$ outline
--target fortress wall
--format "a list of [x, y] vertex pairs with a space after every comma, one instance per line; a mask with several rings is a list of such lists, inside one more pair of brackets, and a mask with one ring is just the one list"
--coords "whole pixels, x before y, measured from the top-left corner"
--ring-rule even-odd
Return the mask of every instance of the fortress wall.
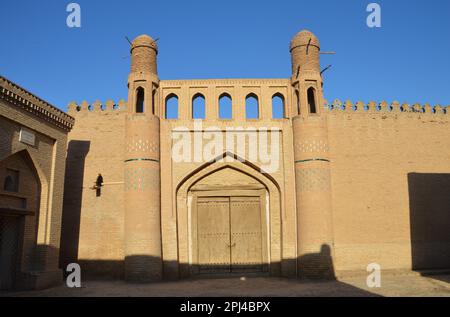
[[[365, 270], [369, 263], [378, 262], [383, 269], [410, 269], [450, 267], [450, 238], [448, 230], [450, 224], [450, 113], [438, 107], [434, 114], [430, 107], [392, 105], [371, 103], [367, 105], [336, 102], [325, 115], [327, 116], [332, 178], [332, 202], [335, 251], [334, 264], [336, 271]], [[121, 101], [118, 109], [114, 109], [114, 102], [107, 102], [104, 107], [98, 101], [89, 108], [87, 102], [69, 105], [69, 112], [77, 121], [69, 136], [62, 237], [62, 264], [76, 262], [81, 264], [84, 274], [122, 277], [124, 254], [124, 192], [123, 183], [124, 167], [126, 102]], [[176, 127], [194, 128], [192, 120], [161, 120], [161, 152], [162, 184], [162, 214], [163, 254], [166, 261], [176, 263], [178, 256], [177, 219], [175, 188], [185, 176], [203, 164], [201, 163], [179, 163], [174, 165], [170, 158], [171, 134]], [[282, 211], [283, 259], [295, 258], [295, 230], [294, 198], [292, 172], [292, 126], [285, 120], [264, 120], [248, 123], [255, 127], [279, 126], [282, 139], [280, 171], [271, 174], [280, 186]], [[98, 173], [102, 173], [105, 183], [99, 198], [92, 188]], [[206, 120], [204, 128], [209, 126], [228, 127], [231, 121]], [[165, 265], [165, 272], [175, 276], [178, 268]], [[247, 126], [245, 124], [233, 122], [233, 126]]]
[[[125, 128], [126, 102], [122, 101], [117, 104], [109, 100], [103, 106], [99, 101], [90, 106], [85, 102], [79, 105], [72, 103], [69, 107], [69, 112], [75, 119], [75, 126], [69, 135], [67, 163], [67, 170], [65, 188], [61, 260], [62, 265], [74, 262], [81, 264], [83, 274], [109, 275], [119, 276], [123, 275], [124, 207], [123, 180], [124, 174]], [[100, 197], [96, 197], [96, 190], [92, 189], [99, 172], [103, 175], [104, 181]]]
[[337, 271], [348, 270], [366, 270], [367, 265], [374, 262], [380, 264], [382, 269], [434, 269], [450, 267], [450, 184], [450, 113], [437, 106], [435, 114], [429, 104], [424, 107], [394, 104], [390, 106], [383, 102], [378, 109], [376, 104], [370, 103], [367, 110], [364, 104], [358, 102], [356, 111], [351, 103], [347, 103], [345, 107], [337, 101], [328, 115], [328, 128], [332, 165], [332, 193], [335, 251], [335, 267]]
[[[146, 265], [152, 256], [158, 259], [156, 280], [160, 278], [159, 256], [163, 256], [163, 273], [165, 278], [183, 277], [192, 262], [189, 226], [189, 201], [195, 194], [195, 182], [216, 173], [215, 177], [205, 181], [213, 188], [224, 188], [232, 191], [250, 187], [246, 175], [263, 184], [269, 194], [268, 217], [270, 227], [270, 260], [284, 276], [307, 276], [304, 267], [319, 274], [325, 268], [327, 275], [331, 264], [336, 271], [365, 271], [368, 264], [376, 262], [384, 269], [423, 269], [450, 268], [450, 108], [413, 105], [362, 103], [334, 102], [328, 112], [316, 107], [323, 102], [323, 83], [320, 67], [320, 43], [310, 31], [301, 31], [292, 39], [291, 46], [293, 76], [288, 79], [235, 79], [159, 80], [156, 67], [157, 42], [147, 35], [138, 36], [131, 45], [132, 63], [128, 83], [130, 109], [126, 111], [126, 101], [120, 101], [117, 110], [113, 101], [69, 105], [69, 112], [76, 120], [75, 127], [69, 135], [64, 204], [61, 259], [62, 265], [73, 262], [81, 263], [84, 274], [124, 276], [124, 270], [145, 278], [154, 270]], [[205, 159], [175, 162], [172, 153], [175, 135], [182, 131], [189, 136], [188, 145], [196, 144], [195, 135], [208, 129], [224, 132], [228, 127], [277, 128], [270, 134], [278, 137], [261, 148], [272, 150], [279, 140], [279, 168], [262, 176], [262, 160], [237, 154], [234, 148]], [[140, 188], [144, 179], [161, 183], [161, 234], [149, 235], [160, 219], [146, 225], [138, 220], [158, 209], [159, 205], [145, 192], [127, 194], [125, 205], [124, 162], [126, 158], [136, 177], [126, 177], [128, 184]], [[145, 126], [130, 125], [125, 137], [125, 117], [159, 117], [160, 157], [154, 155], [158, 131]], [[221, 168], [210, 159], [235, 157], [235, 153], [242, 162], [226, 162], [239, 176], [227, 178], [230, 174], [217, 172]], [[193, 102], [200, 95], [205, 101], [205, 117], [200, 128], [193, 121]], [[232, 100], [232, 119], [219, 119], [220, 98], [226, 93]], [[259, 119], [246, 119], [246, 101], [249, 96], [258, 98]], [[284, 119], [273, 119], [273, 97], [282, 95], [284, 100]], [[160, 180], [154, 173], [142, 176], [135, 171], [150, 166], [150, 161], [161, 167]], [[92, 188], [99, 172], [104, 176], [100, 198]], [[167, 103], [170, 98], [170, 107], [178, 107], [178, 119], [168, 119]], [[162, 240], [162, 251], [157, 244], [138, 252], [143, 241], [157, 241]], [[244, 143], [245, 150], [258, 142], [250, 139]], [[144, 142], [131, 142], [133, 134], [152, 144]], [[132, 213], [127, 212], [127, 230], [131, 235], [125, 233], [125, 207]], [[137, 203], [149, 208], [141, 211]], [[143, 157], [128, 156], [137, 152]], [[127, 266], [123, 265], [127, 250]], [[149, 191], [157, 196], [156, 188]]]

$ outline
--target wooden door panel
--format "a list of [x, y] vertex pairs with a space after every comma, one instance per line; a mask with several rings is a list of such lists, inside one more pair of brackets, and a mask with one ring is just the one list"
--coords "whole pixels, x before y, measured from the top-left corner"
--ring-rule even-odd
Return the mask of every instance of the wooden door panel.
[[200, 273], [223, 273], [230, 272], [230, 230], [229, 197], [199, 197], [197, 201], [197, 224], [198, 262]]
[[262, 249], [262, 232], [261, 209], [260, 197], [230, 197], [230, 203], [231, 239], [231, 268], [233, 272], [253, 272], [262, 271], [263, 266]]

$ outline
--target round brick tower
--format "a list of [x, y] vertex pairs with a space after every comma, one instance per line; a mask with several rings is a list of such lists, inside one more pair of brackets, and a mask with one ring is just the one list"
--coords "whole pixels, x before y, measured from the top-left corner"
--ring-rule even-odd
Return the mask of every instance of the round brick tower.
[[297, 114], [293, 119], [296, 187], [297, 217], [297, 235], [298, 273], [299, 277], [314, 278], [334, 278], [333, 262], [333, 235], [332, 231], [330, 161], [327, 131], [327, 118], [323, 111], [324, 100], [322, 88], [323, 84], [320, 69], [320, 44], [315, 35], [308, 31], [301, 31], [293, 38], [290, 48], [292, 60], [292, 85], [294, 89], [295, 108], [293, 112]]
[[131, 70], [128, 81], [129, 94], [128, 99], [128, 112], [126, 120], [125, 178], [125, 279], [129, 281], [138, 281], [143, 282], [156, 281], [162, 279], [160, 196], [160, 124], [159, 119], [155, 114], [155, 95], [159, 82], [156, 63], [157, 47], [155, 41], [146, 35], [141, 35], [133, 41], [131, 49]]

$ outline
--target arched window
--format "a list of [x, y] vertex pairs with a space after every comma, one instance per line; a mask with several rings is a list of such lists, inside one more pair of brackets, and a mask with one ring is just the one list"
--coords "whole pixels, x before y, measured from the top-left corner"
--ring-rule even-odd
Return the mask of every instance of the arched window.
[[4, 188], [3, 186], [4, 191], [14, 192], [13, 191], [15, 186], [13, 180], [11, 176], [7, 176], [4, 181]]
[[297, 89], [295, 92], [296, 101], [295, 99], [297, 109], [297, 113], [299, 116], [301, 112], [300, 109], [300, 97], [299, 92]]
[[259, 106], [258, 97], [254, 94], [249, 94], [246, 98], [246, 118], [249, 119], [258, 119], [259, 117]]
[[156, 99], [156, 91], [155, 89], [152, 93], [152, 113], [154, 116], [156, 112], [155, 111], [156, 103], [155, 105]]
[[171, 95], [167, 96], [165, 103], [165, 118], [168, 119], [178, 119], [178, 97], [174, 94], [169, 94]]
[[4, 180], [3, 189], [4, 191], [13, 192], [18, 192], [19, 190], [19, 171], [18, 171], [7, 169], [7, 175]]
[[313, 114], [317, 113], [316, 102], [316, 96], [315, 89], [311, 87], [310, 87], [307, 92], [308, 104], [310, 113]]
[[138, 87], [136, 91], [136, 113], [143, 113], [144, 111], [144, 107], [145, 93], [143, 88], [142, 87]]
[[219, 98], [219, 118], [222, 119], [232, 119], [233, 116], [232, 111], [232, 100], [231, 96], [226, 93], [223, 93]]
[[272, 118], [275, 119], [281, 119], [285, 118], [285, 111], [284, 98], [282, 94], [276, 93], [272, 98]]
[[197, 94], [193, 97], [192, 102], [192, 118], [195, 119], [205, 119], [205, 99], [203, 95], [201, 94]]

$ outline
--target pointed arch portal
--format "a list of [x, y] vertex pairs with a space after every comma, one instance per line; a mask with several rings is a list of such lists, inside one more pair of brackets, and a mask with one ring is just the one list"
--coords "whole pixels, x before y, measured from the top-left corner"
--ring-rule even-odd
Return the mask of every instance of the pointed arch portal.
[[3, 191], [0, 190], [0, 290], [13, 288], [22, 271], [30, 268], [23, 264], [26, 256], [32, 254], [33, 250], [37, 243], [39, 231], [39, 221], [43, 222], [47, 219], [45, 212], [40, 212], [47, 202], [45, 197], [41, 197], [41, 193], [48, 190], [47, 182], [43, 172], [29, 151], [22, 150], [0, 160], [0, 178], [2, 181]]
[[229, 152], [204, 165], [185, 177], [178, 187], [176, 193], [179, 260], [181, 276], [188, 276], [194, 274], [222, 274], [243, 273], [278, 274], [281, 255], [280, 190], [277, 183], [266, 174], [262, 173], [257, 167]]

